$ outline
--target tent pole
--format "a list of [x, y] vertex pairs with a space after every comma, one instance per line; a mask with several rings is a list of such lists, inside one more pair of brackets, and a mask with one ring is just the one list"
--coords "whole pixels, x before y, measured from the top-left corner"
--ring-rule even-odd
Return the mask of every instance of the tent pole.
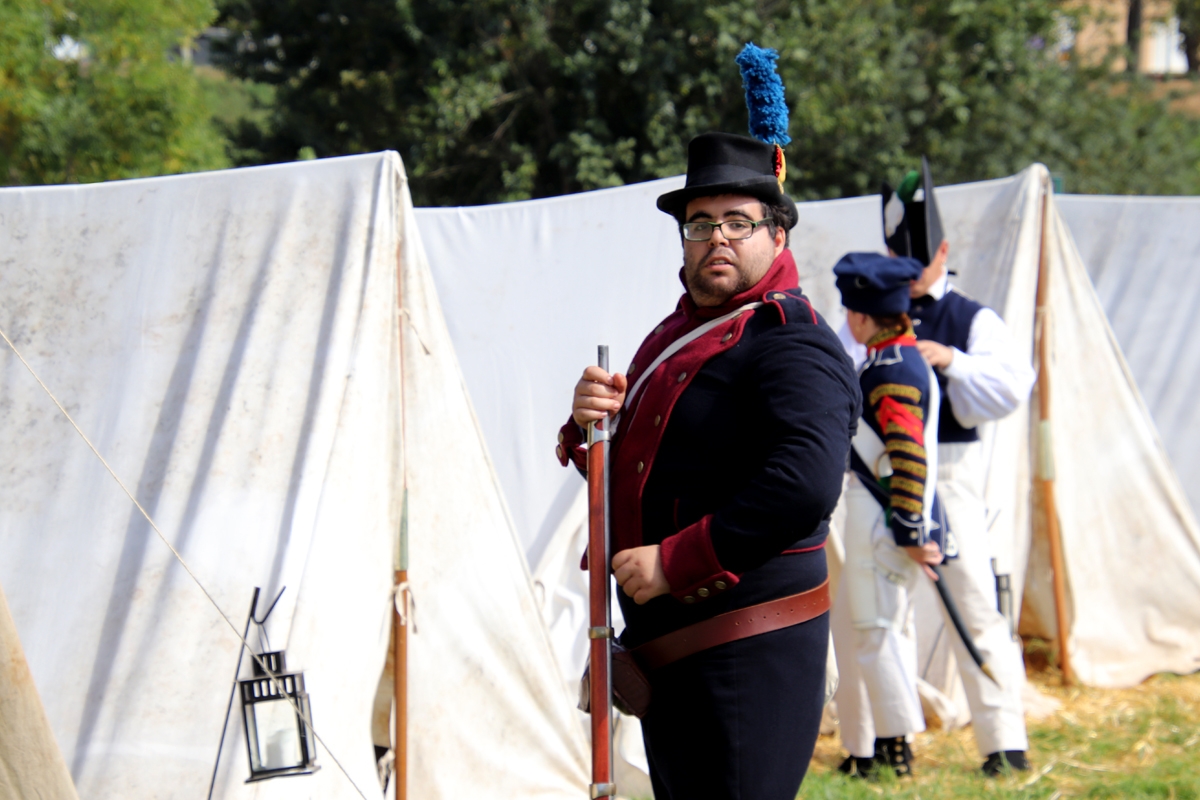
[[393, 627], [393, 700], [394, 704], [393, 761], [394, 800], [407, 800], [408, 754], [408, 624], [411, 620], [410, 591], [408, 583], [408, 521], [406, 395], [405, 388], [405, 339], [404, 252], [402, 244], [398, 242], [396, 256], [396, 314], [400, 395], [399, 422], [401, 444], [400, 487], [402, 492], [400, 522], [394, 550]]
[[407, 620], [400, 615], [398, 607], [407, 602], [407, 569], [395, 570], [396, 601], [393, 610], [394, 640], [393, 687], [395, 703], [394, 766], [395, 796], [396, 800], [405, 800], [407, 796], [407, 682]]
[[1054, 596], [1058, 655], [1063, 685], [1071, 685], [1073, 681], [1068, 645], [1069, 624], [1067, 614], [1065, 571], [1055, 499], [1054, 486], [1055, 479], [1050, 417], [1051, 412], [1049, 356], [1047, 342], [1048, 312], [1049, 252], [1048, 244], [1049, 222], [1048, 215], [1051, 189], [1047, 184], [1043, 191], [1042, 224], [1036, 304], [1036, 320], [1038, 372], [1037, 381], [1039, 410], [1037, 480], [1043, 507], [1045, 529], [1049, 544]]

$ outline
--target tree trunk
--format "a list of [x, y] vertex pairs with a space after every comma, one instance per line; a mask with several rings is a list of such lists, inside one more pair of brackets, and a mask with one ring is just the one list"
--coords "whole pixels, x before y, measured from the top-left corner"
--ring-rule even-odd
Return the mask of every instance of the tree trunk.
[[1126, 71], [1137, 73], [1140, 59], [1140, 47], [1142, 39], [1143, 17], [1143, 5], [1142, 0], [1130, 0], [1127, 21], [1127, 60]]
[[1183, 47], [1187, 62], [1187, 68], [1188, 72], [1193, 74], [1200, 73], [1200, 37], [1197, 36], [1197, 31], [1191, 31], [1189, 32], [1183, 32]]
[[1188, 72], [1193, 74], [1200, 73], [1200, 0], [1177, 0], [1175, 10], [1183, 40], [1183, 47], [1187, 62]]

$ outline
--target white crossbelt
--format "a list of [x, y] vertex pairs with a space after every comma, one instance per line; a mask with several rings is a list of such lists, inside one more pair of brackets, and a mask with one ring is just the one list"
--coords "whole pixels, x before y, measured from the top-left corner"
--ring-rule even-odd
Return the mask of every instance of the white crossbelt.
[[[688, 344], [694, 341], [713, 329], [747, 311], [763, 305], [761, 301], [744, 304], [736, 310], [704, 324], [673, 342], [643, 371], [641, 376], [627, 393], [624, 407], [629, 407], [647, 379], [668, 359]], [[618, 431], [622, 415], [618, 413], [612, 424], [612, 431]]]

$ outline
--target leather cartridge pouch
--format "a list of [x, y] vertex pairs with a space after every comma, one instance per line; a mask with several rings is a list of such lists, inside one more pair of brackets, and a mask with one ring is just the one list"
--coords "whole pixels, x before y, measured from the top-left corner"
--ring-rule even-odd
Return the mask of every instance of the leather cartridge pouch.
[[[613, 704], [620, 712], [640, 718], [644, 717], [648, 710], [651, 697], [651, 687], [647, 677], [635, 659], [633, 653], [614, 641], [612, 645], [612, 668]], [[580, 686], [579, 710], [590, 713], [590, 665], [585, 667]]]

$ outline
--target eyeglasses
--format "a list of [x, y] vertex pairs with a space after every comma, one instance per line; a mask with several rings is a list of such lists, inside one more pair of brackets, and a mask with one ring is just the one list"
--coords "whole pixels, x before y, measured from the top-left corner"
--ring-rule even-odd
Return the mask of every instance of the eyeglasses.
[[758, 226], [772, 222], [773, 218], [766, 218], [758, 221], [742, 220], [728, 220], [720, 223], [708, 222], [692, 222], [681, 224], [681, 231], [686, 240], [696, 242], [710, 241], [714, 229], [720, 229], [724, 237], [728, 240], [743, 240], [751, 237]]

